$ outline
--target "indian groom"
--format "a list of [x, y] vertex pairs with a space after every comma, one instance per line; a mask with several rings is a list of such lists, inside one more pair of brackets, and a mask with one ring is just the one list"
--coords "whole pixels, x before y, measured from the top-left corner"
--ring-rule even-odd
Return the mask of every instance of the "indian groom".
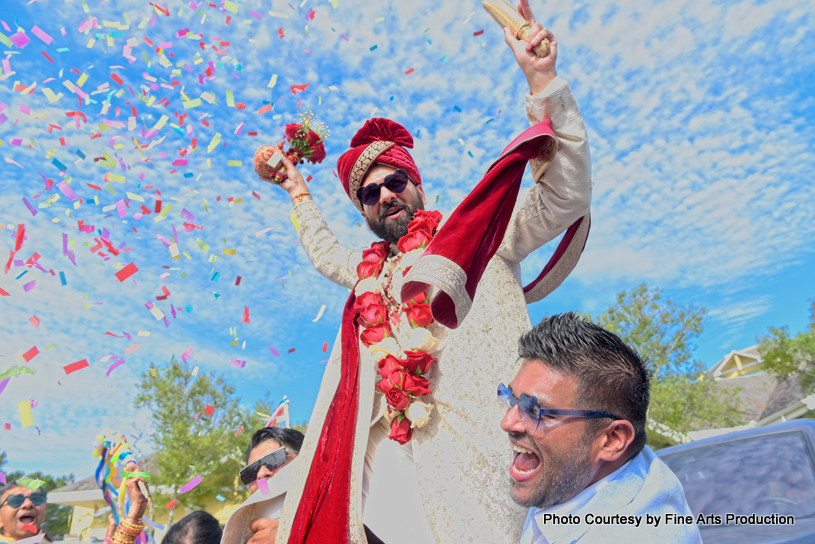
[[[292, 196], [295, 227], [304, 249], [319, 273], [352, 292], [344, 309], [342, 326], [329, 360], [276, 534], [276, 543], [412, 543], [519, 542], [526, 512], [507, 493], [506, 470], [512, 456], [498, 423], [504, 415], [494, 397], [495, 384], [517, 369], [517, 338], [532, 327], [525, 304], [539, 300], [556, 288], [574, 268], [588, 236], [591, 189], [589, 148], [583, 120], [568, 84], [556, 76], [557, 41], [535, 20], [525, 0], [520, 11], [533, 27], [527, 43], [505, 31], [507, 42], [528, 82], [527, 115], [532, 127], [517, 137], [489, 167], [482, 180], [456, 210], [446, 215], [427, 210], [421, 173], [409, 153], [414, 139], [405, 127], [388, 119], [371, 119], [357, 132], [337, 164], [344, 191], [380, 240], [361, 253], [344, 248], [335, 238], [294, 165], [284, 159], [289, 178], [279, 185]], [[562, 240], [542, 274], [526, 288], [520, 284], [520, 263], [532, 252], [563, 233]], [[531, 188], [519, 191], [526, 164], [530, 164], [535, 182]], [[540, 59], [531, 49], [545, 38], [550, 41], [550, 54]]]

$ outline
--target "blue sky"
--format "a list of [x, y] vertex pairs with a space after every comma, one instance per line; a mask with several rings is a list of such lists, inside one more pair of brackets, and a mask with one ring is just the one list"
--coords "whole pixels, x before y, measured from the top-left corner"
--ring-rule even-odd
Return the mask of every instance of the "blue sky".
[[[0, 254], [5, 265], [20, 223], [28, 236], [14, 260], [27, 261], [36, 251], [41, 268], [14, 265], [0, 280], [3, 326], [0, 330], [0, 372], [20, 363], [37, 373], [11, 378], [0, 398], [0, 449], [8, 452], [10, 469], [90, 475], [96, 463], [90, 455], [94, 436], [105, 427], [150, 434], [150, 413], [132, 408], [133, 382], [152, 363], [160, 365], [192, 346], [191, 365], [226, 375], [248, 407], [268, 392], [272, 398], [290, 396], [293, 420], [308, 419], [323, 370], [323, 343], [333, 343], [347, 292], [323, 279], [311, 267], [290, 223], [288, 195], [252, 175], [251, 158], [259, 144], [277, 142], [283, 125], [312, 108], [331, 129], [326, 162], [303, 168], [316, 200], [340, 240], [359, 249], [374, 240], [331, 172], [354, 132], [371, 116], [387, 116], [406, 125], [416, 138], [415, 155], [431, 202], [441, 211], [451, 210], [478, 181], [484, 168], [526, 124], [523, 107], [526, 84], [498, 28], [478, 3], [325, 0], [189, 3], [167, 2], [168, 17], [141, 1], [8, 1], [0, 8], [3, 36], [10, 38], [20, 30], [32, 41], [21, 48], [3, 43], [0, 131]], [[679, 303], [701, 305], [711, 311], [695, 355], [709, 366], [730, 350], [748, 346], [771, 325], [805, 326], [809, 299], [815, 296], [814, 266], [815, 202], [815, 98], [812, 4], [806, 1], [718, 2], [669, 0], [591, 4], [569, 1], [532, 4], [539, 18], [560, 40], [558, 73], [572, 85], [589, 130], [593, 169], [592, 232], [580, 265], [556, 293], [529, 308], [533, 320], [565, 310], [603, 311], [619, 292], [646, 281]], [[104, 259], [91, 251], [104, 228], [113, 246], [130, 249]], [[22, 428], [17, 403], [32, 398], [35, 426]], [[525, 278], [533, 277], [549, 256], [545, 249], [524, 263]], [[67, 179], [81, 202], [46, 186], [42, 176], [57, 183]], [[159, 221], [155, 212], [135, 218], [142, 205], [154, 211], [156, 199], [173, 208]], [[159, 236], [172, 242], [174, 225], [182, 257], [174, 260]], [[132, 262], [140, 271], [121, 284], [114, 273]], [[198, 143], [185, 164], [172, 165], [194, 137]], [[118, 163], [112, 171], [93, 160], [107, 151]], [[84, 359], [90, 366], [66, 376], [62, 366]], [[168, 327], [144, 306], [150, 300], [168, 316]], [[88, 75], [79, 90], [90, 98], [79, 107], [76, 85], [82, 73]], [[63, 233], [68, 235], [76, 266], [63, 253]], [[78, 110], [88, 119], [78, 127], [65, 113]], [[40, 354], [25, 364], [20, 357], [35, 345]], [[126, 360], [106, 376], [114, 356]], [[249, 307], [251, 323], [241, 323], [244, 306]], [[306, 84], [306, 91], [294, 95], [290, 86]], [[230, 366], [230, 359], [246, 360], [245, 368]], [[128, 127], [133, 105], [137, 113], [133, 130]], [[78, 220], [96, 230], [79, 232]], [[115, 204], [128, 201], [121, 218]], [[185, 233], [184, 222], [201, 226]], [[37, 83], [32, 95], [19, 92]]]

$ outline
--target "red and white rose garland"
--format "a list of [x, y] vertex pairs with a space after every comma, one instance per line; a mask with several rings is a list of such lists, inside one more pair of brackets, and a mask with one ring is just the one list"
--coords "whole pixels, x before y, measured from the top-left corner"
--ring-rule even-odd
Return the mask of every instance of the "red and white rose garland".
[[[424, 376], [436, 360], [431, 354], [439, 343], [426, 327], [434, 321], [425, 292], [400, 306], [389, 292], [391, 277], [386, 273], [387, 283], [383, 290], [377, 279], [385, 266], [390, 250], [390, 243], [382, 241], [373, 243], [370, 249], [363, 251], [363, 261], [357, 267], [359, 281], [356, 288], [357, 296], [354, 307], [359, 313], [358, 322], [363, 329], [360, 339], [378, 361], [378, 374], [381, 378], [375, 388], [385, 395], [386, 404], [382, 412], [391, 424], [389, 438], [403, 444], [411, 440], [413, 428], [421, 428], [428, 423], [432, 405], [418, 401], [420, 397], [430, 394], [430, 382]], [[439, 212], [418, 210], [409, 224], [407, 234], [400, 239], [397, 246], [401, 254], [392, 265], [409, 255], [413, 258], [418, 258], [433, 238], [443, 215]], [[411, 327], [405, 340], [409, 350], [402, 351], [392, 335], [391, 323], [398, 324], [402, 321], [402, 313]]]

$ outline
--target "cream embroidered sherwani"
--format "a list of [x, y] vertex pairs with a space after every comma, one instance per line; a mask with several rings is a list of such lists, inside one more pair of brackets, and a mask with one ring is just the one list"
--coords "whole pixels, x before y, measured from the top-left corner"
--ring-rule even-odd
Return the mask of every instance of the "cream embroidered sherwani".
[[[533, 124], [549, 117], [558, 142], [558, 152], [549, 166], [531, 160], [535, 186], [520, 193], [504, 241], [484, 272], [468, 316], [455, 331], [434, 323], [427, 328], [442, 341], [442, 349], [434, 355], [439, 359], [427, 376], [432, 384], [429, 402], [435, 405], [428, 426], [413, 431], [412, 452], [421, 500], [430, 530], [439, 544], [519, 542], [527, 510], [513, 503], [508, 490], [508, 467], [511, 459], [507, 439], [499, 424], [503, 415], [496, 400], [497, 384], [512, 377], [517, 370], [517, 339], [532, 327], [526, 306], [528, 299], [540, 299], [552, 288], [539, 285], [525, 296], [521, 285], [520, 262], [536, 249], [553, 239], [588, 212], [591, 195], [590, 160], [586, 131], [577, 104], [567, 83], [557, 77], [540, 95], [527, 95], [527, 115]], [[363, 485], [382, 433], [370, 431], [378, 424], [382, 395], [375, 391], [377, 363], [367, 348], [360, 347], [360, 395], [351, 479], [350, 542], [366, 543], [363, 527]], [[294, 206], [300, 240], [316, 269], [333, 282], [350, 289], [355, 286], [361, 254], [342, 247], [330, 230], [314, 201], [303, 201]], [[339, 335], [329, 359], [301, 453], [298, 472], [289, 489], [276, 543], [286, 542], [324, 421], [340, 377], [340, 344]], [[399, 300], [404, 268], [411, 265], [403, 259], [395, 263], [395, 244], [383, 274], [392, 268], [390, 292]], [[578, 254], [563, 257], [553, 275], [558, 285], [579, 258]], [[399, 489], [389, 499], [394, 517], [403, 519], [412, 506], [399, 504]], [[393, 335], [403, 349], [407, 349], [405, 324], [393, 327]], [[380, 534], [386, 544], [394, 544]]]

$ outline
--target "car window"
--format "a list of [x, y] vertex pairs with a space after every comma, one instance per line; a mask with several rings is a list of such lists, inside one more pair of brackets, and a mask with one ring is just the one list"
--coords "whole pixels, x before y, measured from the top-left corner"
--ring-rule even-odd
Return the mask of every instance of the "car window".
[[694, 514], [720, 514], [733, 513], [737, 515], [762, 514], [790, 514], [800, 518], [815, 514], [815, 476], [803, 434], [795, 432], [734, 441], [664, 456], [663, 460], [676, 474], [684, 488], [688, 503]]

